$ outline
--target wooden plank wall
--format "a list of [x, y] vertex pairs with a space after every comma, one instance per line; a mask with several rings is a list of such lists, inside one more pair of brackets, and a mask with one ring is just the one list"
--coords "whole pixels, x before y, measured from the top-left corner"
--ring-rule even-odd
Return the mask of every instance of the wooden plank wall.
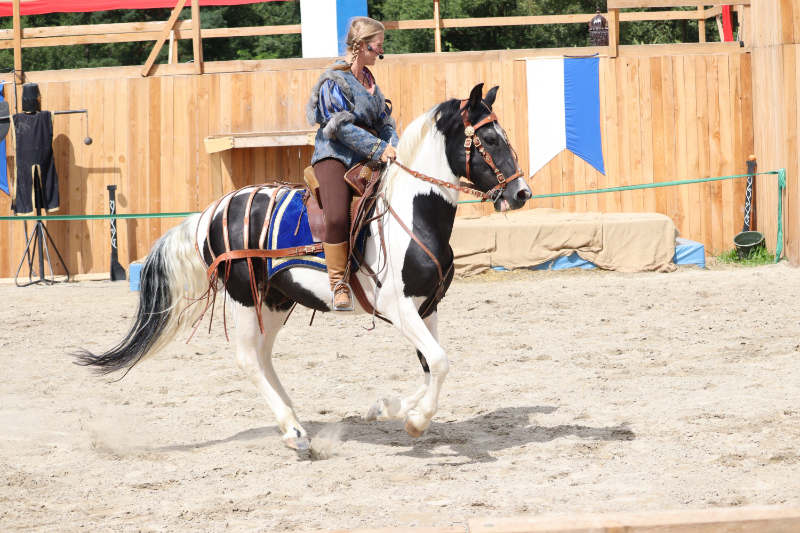
[[[783, 211], [785, 255], [794, 264], [800, 262], [800, 169], [800, 152], [798, 146], [800, 127], [800, 7], [797, 2], [782, 1], [778, 2], [754, 2], [751, 7], [753, 34], [752, 53], [754, 125], [755, 151], [759, 158], [760, 170], [787, 168], [787, 187], [783, 197]], [[774, 251], [776, 245], [778, 196], [775, 177], [759, 177], [757, 185], [757, 222], [759, 231], [765, 234], [768, 246]]]
[[[233, 150], [214, 160], [203, 149], [203, 139], [210, 134], [306, 128], [304, 108], [310, 88], [327, 62], [323, 60], [272, 60], [261, 62], [208, 63], [204, 75], [171, 75], [157, 69], [156, 76], [142, 79], [134, 68], [28, 73], [28, 80], [40, 83], [44, 110], [88, 109], [92, 146], [82, 144], [85, 132], [80, 114], [55, 117], [54, 151], [60, 179], [62, 214], [98, 214], [107, 212], [107, 184], [116, 184], [119, 213], [195, 212], [232, 188], [279, 179], [298, 182], [313, 150], [308, 147]], [[529, 181], [537, 194], [739, 173], [745, 171], [745, 159], [753, 149], [750, 55], [735, 45], [622, 46], [618, 59], [600, 58], [601, 120], [607, 175], [602, 175], [568, 152], [559, 155]], [[393, 103], [400, 131], [416, 116], [448, 97], [464, 98], [476, 82], [501, 86], [495, 109], [518, 152], [523, 169], [528, 169], [525, 57], [592, 53], [602, 49], [589, 48], [403, 55], [386, 57], [373, 71]], [[710, 184], [531, 201], [530, 207], [549, 207], [579, 211], [659, 211], [673, 218], [682, 236], [705, 243], [711, 254], [728, 248], [742, 223], [743, 183], [727, 181]], [[107, 220], [47, 223], [72, 273], [109, 271], [109, 232]], [[145, 255], [155, 240], [178, 219], [139, 219], [118, 222], [120, 260], [123, 266]], [[13, 276], [24, 248], [23, 223], [0, 221], [0, 278]], [[459, 207], [459, 214], [490, 212], [490, 206], [472, 204]], [[0, 213], [9, 213], [9, 198], [0, 194]], [[6, 87], [6, 98], [14, 98]]]

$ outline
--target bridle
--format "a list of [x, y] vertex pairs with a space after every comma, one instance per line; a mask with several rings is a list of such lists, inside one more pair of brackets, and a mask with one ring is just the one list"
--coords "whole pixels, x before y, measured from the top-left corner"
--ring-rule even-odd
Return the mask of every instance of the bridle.
[[[392, 162], [416, 178], [424, 181], [477, 196], [483, 201], [491, 200], [492, 202], [496, 201], [510, 183], [524, 175], [518, 164], [516, 172], [509, 177], [505, 177], [502, 171], [496, 166], [492, 157], [485, 148], [476, 131], [486, 125], [492, 123], [499, 122], [494, 112], [487, 108], [489, 114], [474, 125], [469, 120], [468, 98], [461, 101], [459, 109], [464, 127], [465, 139], [464, 143], [465, 155], [465, 178], [467, 182], [456, 185], [424, 174], [413, 170], [398, 161]], [[497, 185], [488, 191], [481, 191], [474, 187], [474, 183], [470, 176], [470, 161], [473, 147], [477, 150], [487, 164], [494, 173], [498, 181]], [[509, 144], [516, 162], [518, 162], [517, 154]]]

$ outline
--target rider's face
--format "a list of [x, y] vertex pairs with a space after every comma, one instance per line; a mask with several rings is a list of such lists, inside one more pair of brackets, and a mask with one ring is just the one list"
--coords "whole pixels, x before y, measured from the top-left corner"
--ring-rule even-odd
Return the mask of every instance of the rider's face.
[[362, 53], [363, 53], [364, 63], [367, 65], [371, 65], [375, 64], [377, 57], [384, 52], [384, 34], [380, 34], [367, 41], [366, 46]]

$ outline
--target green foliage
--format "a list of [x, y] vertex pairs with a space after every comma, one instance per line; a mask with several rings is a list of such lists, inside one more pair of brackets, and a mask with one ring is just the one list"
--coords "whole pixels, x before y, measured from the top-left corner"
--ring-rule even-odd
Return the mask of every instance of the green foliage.
[[771, 264], [775, 262], [775, 258], [774, 254], [768, 251], [765, 247], [761, 246], [753, 250], [748, 257], [740, 258], [737, 249], [734, 249], [724, 252], [716, 257], [717, 262], [725, 264], [738, 264], [746, 266], [753, 266]]
[[[477, 28], [446, 28], [442, 30], [442, 49], [448, 51], [589, 46], [587, 23], [527, 26], [504, 26]], [[69, 69], [144, 64], [154, 43], [146, 42], [27, 48], [23, 50], [23, 69], [28, 70]], [[487, 17], [592, 13], [597, 9], [605, 12], [606, 0], [440, 0], [442, 18]], [[292, 35], [203, 39], [204, 60], [211, 61], [301, 57], [301, 36]], [[300, 24], [299, 1], [232, 6], [204, 7], [201, 11], [202, 28]], [[91, 13], [59, 13], [21, 17], [23, 27], [63, 26], [128, 22], [167, 21], [172, 10], [168, 9], [118, 10]], [[693, 21], [655, 21], [651, 22], [623, 23], [621, 29], [621, 44], [697, 42], [697, 23]], [[430, 19], [433, 15], [433, 2], [429, 0], [368, 0], [369, 15], [380, 20]], [[434, 47], [433, 30], [395, 30], [387, 32], [385, 49], [389, 53], [432, 52]], [[193, 58], [191, 40], [182, 40], [179, 44], [179, 61], [189, 61]], [[10, 70], [13, 65], [13, 51], [0, 49], [0, 70]], [[707, 25], [707, 40], [717, 40], [716, 24]], [[11, 28], [11, 17], [0, 19], [0, 28]], [[167, 47], [163, 46], [157, 62], [166, 62]], [[192, 18], [188, 8], [181, 13], [180, 19]]]

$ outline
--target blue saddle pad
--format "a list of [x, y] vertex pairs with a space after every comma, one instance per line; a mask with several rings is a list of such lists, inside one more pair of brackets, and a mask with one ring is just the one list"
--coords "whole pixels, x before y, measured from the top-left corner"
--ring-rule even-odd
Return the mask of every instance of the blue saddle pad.
[[[272, 250], [313, 244], [314, 242], [308, 220], [308, 214], [303, 201], [303, 190], [293, 189], [285, 193], [276, 201], [269, 227], [267, 243], [267, 248]], [[306, 267], [326, 271], [326, 266], [323, 253], [304, 256], [277, 258], [271, 258], [267, 260], [268, 278], [285, 269], [295, 267]]]

